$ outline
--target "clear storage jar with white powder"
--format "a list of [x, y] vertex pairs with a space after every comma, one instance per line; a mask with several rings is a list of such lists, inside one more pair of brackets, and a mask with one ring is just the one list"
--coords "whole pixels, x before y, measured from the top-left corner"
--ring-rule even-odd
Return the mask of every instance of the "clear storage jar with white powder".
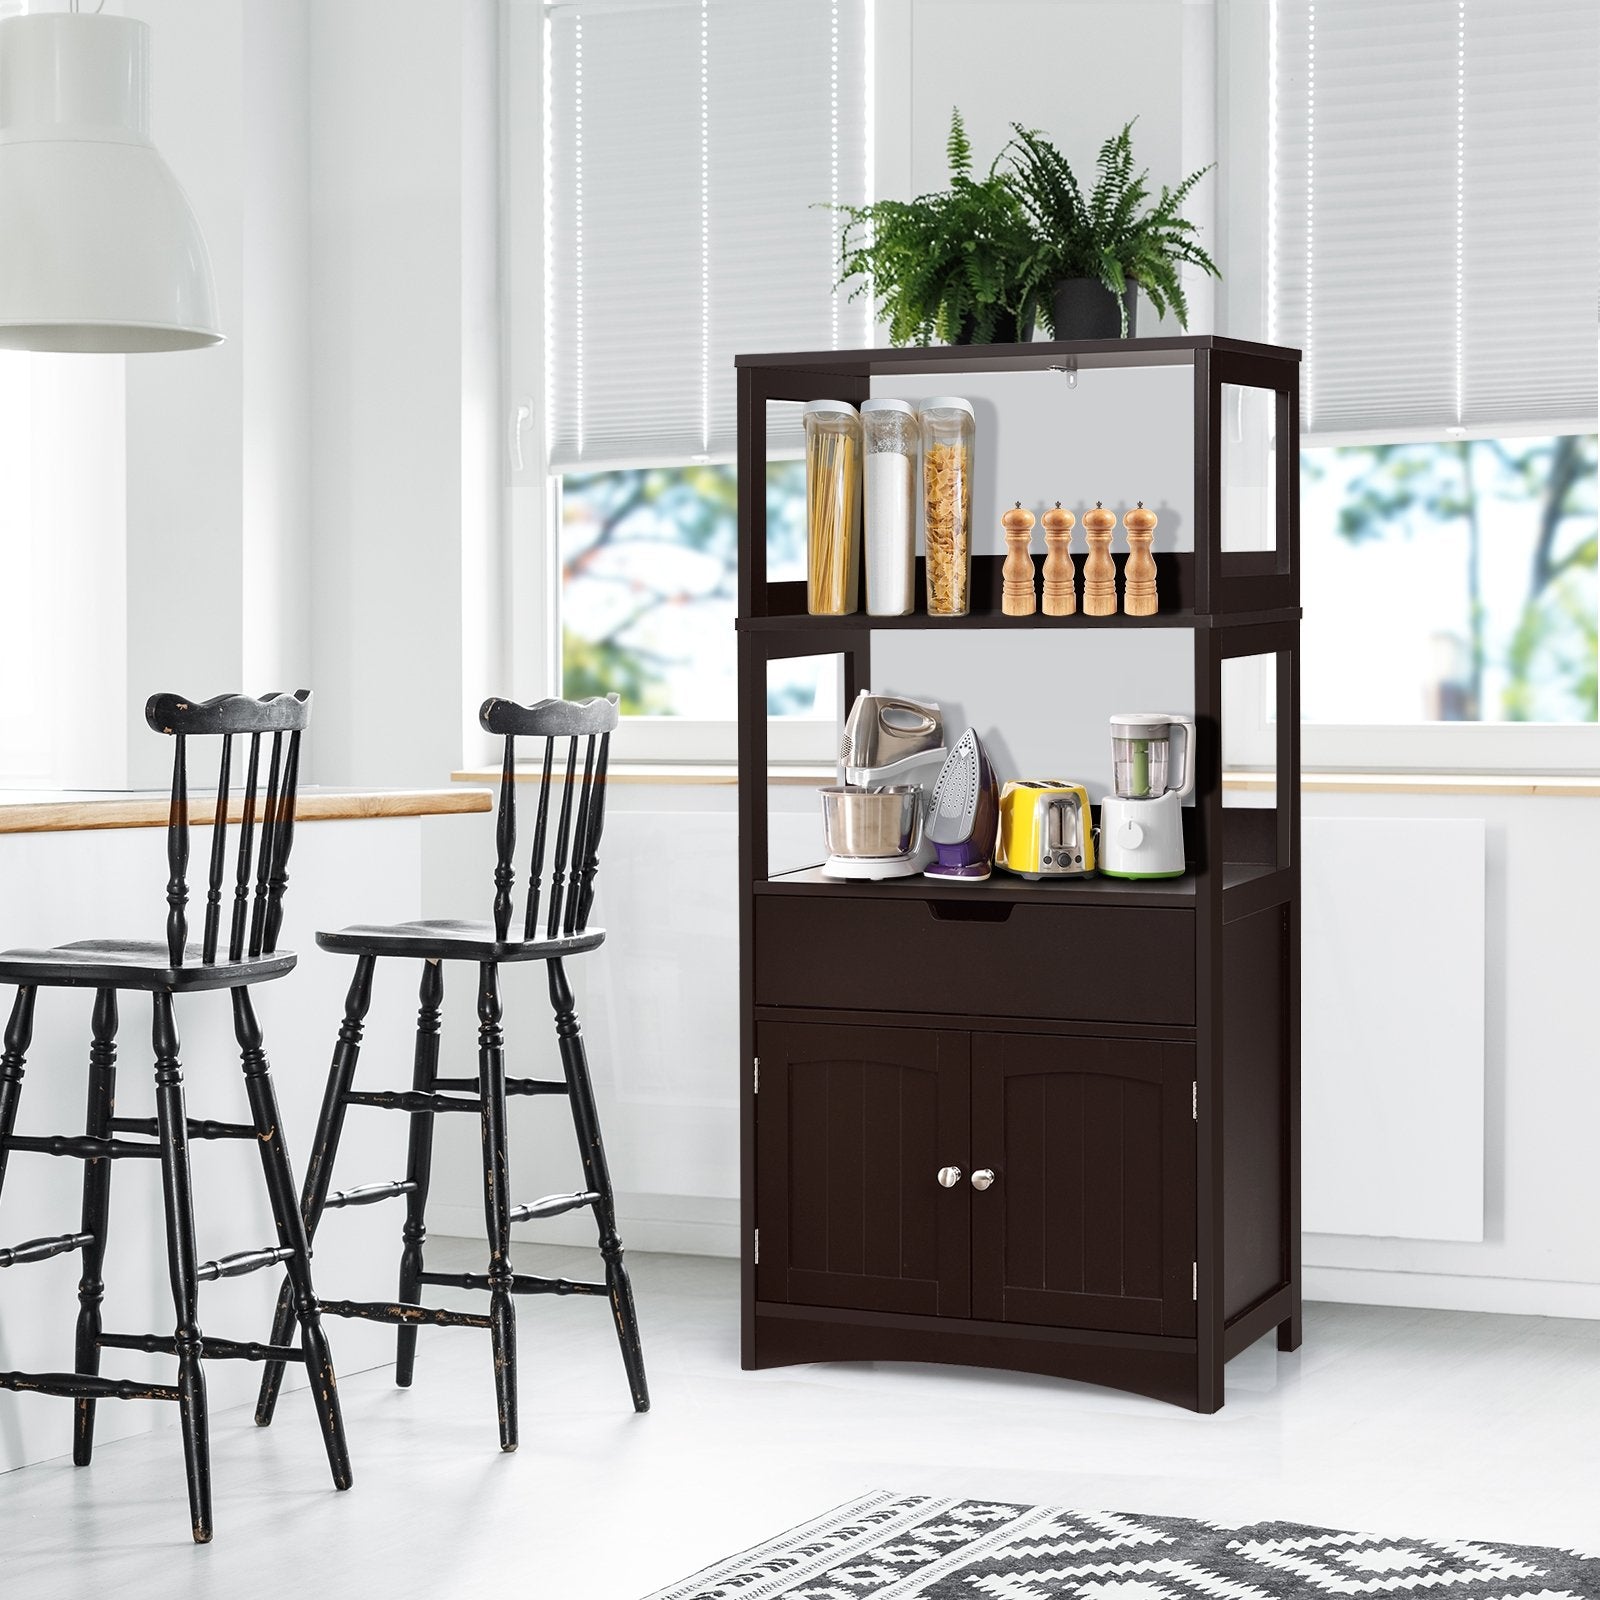
[[917, 411], [903, 400], [883, 398], [863, 400], [860, 407], [864, 436], [864, 529], [866, 556], [866, 609], [869, 614], [890, 616], [910, 614], [915, 606], [915, 518], [914, 489], [919, 441]]

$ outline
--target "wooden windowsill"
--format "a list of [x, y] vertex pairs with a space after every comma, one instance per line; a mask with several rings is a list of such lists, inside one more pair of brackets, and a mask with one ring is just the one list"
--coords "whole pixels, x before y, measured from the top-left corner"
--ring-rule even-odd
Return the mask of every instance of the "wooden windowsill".
[[[1600, 775], [1520, 773], [1490, 774], [1418, 772], [1305, 772], [1302, 777], [1302, 793], [1398, 794], [1478, 796], [1600, 798]], [[683, 763], [613, 762], [608, 769], [608, 779], [616, 784], [736, 786], [737, 766], [725, 762]], [[771, 766], [768, 777], [771, 785], [810, 786], [835, 782], [835, 769], [827, 764]], [[1272, 792], [1277, 785], [1272, 774], [1238, 770], [1224, 775], [1224, 789], [1237, 792]], [[481, 766], [452, 773], [452, 781], [461, 784], [498, 784], [500, 769]], [[517, 769], [518, 782], [537, 782], [541, 769], [531, 763]]]
[[[48, 791], [0, 790], [0, 833], [28, 833], [167, 826], [169, 816], [169, 796], [158, 791]], [[414, 790], [351, 790], [309, 787], [300, 789], [295, 814], [299, 823], [485, 812], [493, 808], [493, 797], [487, 790], [462, 788]], [[197, 792], [190, 795], [190, 819], [193, 826], [210, 824], [215, 812], [215, 796]], [[228, 819], [236, 823], [242, 815], [242, 797], [234, 794]]]
[[[1520, 773], [1486, 774], [1442, 772], [1372, 773], [1334, 772], [1304, 772], [1301, 783], [1302, 793], [1399, 794], [1443, 796], [1475, 796], [1600, 798], [1600, 775]], [[1277, 782], [1271, 773], [1235, 772], [1224, 775], [1224, 788], [1244, 792], [1272, 792]]]

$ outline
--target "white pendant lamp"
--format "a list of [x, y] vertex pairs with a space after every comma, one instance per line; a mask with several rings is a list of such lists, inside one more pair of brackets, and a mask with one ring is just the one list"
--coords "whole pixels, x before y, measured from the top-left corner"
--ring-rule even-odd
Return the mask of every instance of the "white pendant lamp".
[[70, 11], [0, 19], [0, 349], [83, 352], [147, 352], [198, 348], [221, 341], [211, 263], [193, 209], [149, 137], [149, 28], [134, 19]]

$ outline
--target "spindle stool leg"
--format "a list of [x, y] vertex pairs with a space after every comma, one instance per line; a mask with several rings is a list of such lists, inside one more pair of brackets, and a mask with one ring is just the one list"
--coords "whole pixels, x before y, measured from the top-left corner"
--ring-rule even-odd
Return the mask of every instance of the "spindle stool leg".
[[[301, 1210], [308, 1239], [315, 1235], [326, 1200], [346, 1110], [345, 1096], [352, 1086], [370, 1003], [376, 956], [361, 956], [347, 996], [344, 1015], [339, 1030], [302, 1193]], [[271, 1360], [265, 1364], [255, 1415], [257, 1426], [270, 1426], [281, 1385], [285, 1363]], [[270, 1342], [281, 1345], [288, 1341], [295, 1318], [292, 1282], [287, 1276], [280, 1292]]]
[[282, 1121], [259, 1024], [247, 986], [232, 990], [234, 1021], [252, 1118], [280, 1247], [292, 1251], [286, 1263], [306, 1365], [335, 1487], [348, 1490], [352, 1479], [333, 1363], [311, 1279], [309, 1243], [282, 1134]]
[[4, 1141], [12, 1134], [19, 1106], [27, 1051], [31, 1042], [36, 989], [30, 985], [18, 988], [4, 1036], [4, 1050], [0, 1057], [0, 1190], [3, 1190], [8, 1154]]
[[198, 1283], [185, 1099], [172, 995], [158, 991], [153, 997], [156, 1106], [170, 1279], [176, 1316], [175, 1341], [178, 1364], [179, 1403], [193, 1536], [196, 1543], [210, 1542], [212, 1531], [208, 1420], [201, 1331], [198, 1322]]
[[518, 1444], [515, 1307], [512, 1290], [513, 1274], [510, 1258], [510, 1200], [506, 1126], [506, 1093], [500, 997], [497, 964], [488, 961], [480, 965], [479, 1014], [479, 1084], [486, 1225], [489, 1246], [488, 1285], [490, 1292], [490, 1320], [501, 1449], [514, 1452]]
[[[84, 1163], [80, 1230], [91, 1237], [82, 1254], [74, 1371], [95, 1376], [100, 1370], [101, 1305], [104, 1293], [103, 1270], [107, 1234], [112, 1161], [92, 1160]], [[98, 989], [92, 1013], [92, 1037], [85, 1129], [88, 1138], [107, 1138], [112, 1134], [116, 1073], [116, 1036], [118, 1025], [118, 1000], [115, 988]], [[74, 1465], [87, 1466], [92, 1456], [96, 1402], [93, 1398], [80, 1398], [75, 1402]]]
[[625, 1266], [623, 1246], [616, 1229], [613, 1192], [589, 1075], [586, 1053], [571, 986], [560, 959], [548, 961], [550, 997], [586, 1187], [601, 1197], [594, 1206], [611, 1307], [635, 1411], [647, 1412], [650, 1403], [634, 1300]]
[[[430, 1183], [434, 1115], [430, 1112], [415, 1112], [410, 1115], [406, 1179], [413, 1186], [406, 1196], [406, 1217], [402, 1232], [402, 1252], [397, 1300], [404, 1304], [416, 1304], [421, 1291], [421, 1275], [424, 1269], [423, 1247], [426, 1237], [425, 1211]], [[412, 1089], [421, 1092], [432, 1092], [435, 1084], [439, 1054], [440, 1017], [443, 995], [443, 962], [424, 961], [420, 988]], [[396, 1385], [406, 1388], [412, 1384], [417, 1336], [416, 1326], [406, 1325], [398, 1329]]]

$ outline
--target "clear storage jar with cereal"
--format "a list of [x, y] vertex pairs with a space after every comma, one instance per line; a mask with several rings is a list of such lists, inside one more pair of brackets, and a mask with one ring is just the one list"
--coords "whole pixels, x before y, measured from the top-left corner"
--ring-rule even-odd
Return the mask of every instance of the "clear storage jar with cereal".
[[845, 401], [821, 400], [806, 404], [803, 414], [806, 442], [806, 480], [808, 612], [813, 615], [841, 615], [857, 611], [860, 559], [862, 452], [862, 423], [857, 409]]
[[938, 397], [923, 401], [919, 409], [923, 466], [927, 613], [931, 616], [963, 616], [969, 613], [971, 562], [971, 476], [975, 419], [972, 405], [961, 397]]

